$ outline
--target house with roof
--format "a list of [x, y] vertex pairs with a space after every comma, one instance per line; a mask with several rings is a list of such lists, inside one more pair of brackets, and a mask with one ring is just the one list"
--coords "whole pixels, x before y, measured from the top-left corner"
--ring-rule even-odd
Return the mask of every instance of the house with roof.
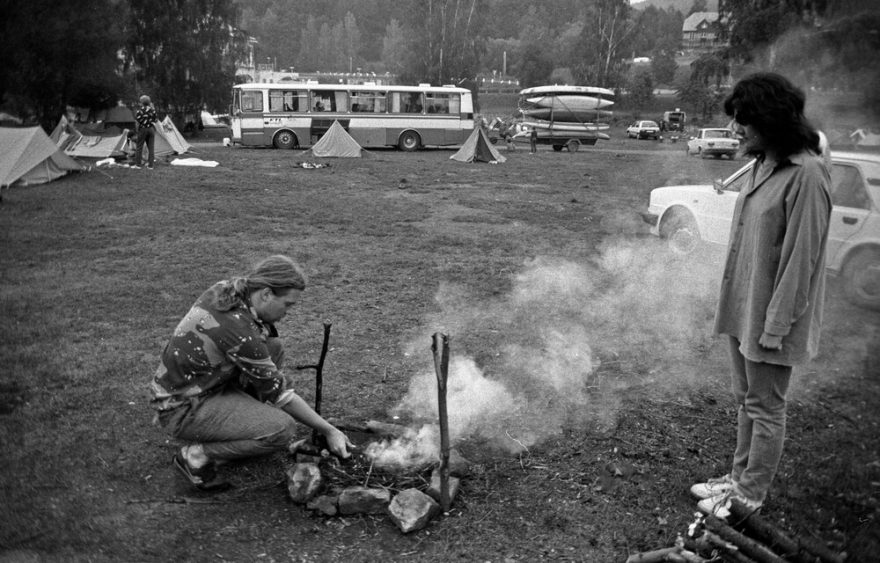
[[683, 24], [682, 31], [682, 49], [686, 51], [691, 51], [704, 52], [714, 50], [727, 44], [719, 38], [718, 29], [718, 24], [721, 20], [718, 12], [695, 12], [686, 18]]

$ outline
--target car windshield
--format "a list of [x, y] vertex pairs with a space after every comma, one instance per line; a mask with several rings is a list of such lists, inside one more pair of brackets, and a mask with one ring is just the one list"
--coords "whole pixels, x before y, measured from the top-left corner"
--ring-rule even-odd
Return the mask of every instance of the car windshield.
[[642, 122], [641, 123], [642, 127], [657, 127], [657, 125], [655, 122], [651, 121], [644, 121]]
[[704, 138], [730, 138], [732, 133], [730, 130], [722, 129], [718, 129], [714, 130], [706, 130], [704, 133]]

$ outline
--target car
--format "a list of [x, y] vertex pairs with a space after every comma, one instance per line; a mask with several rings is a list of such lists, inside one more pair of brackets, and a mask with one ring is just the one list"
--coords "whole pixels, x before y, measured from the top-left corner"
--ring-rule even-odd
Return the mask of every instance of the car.
[[685, 148], [687, 155], [695, 154], [700, 157], [713, 156], [717, 158], [724, 156], [734, 159], [739, 149], [740, 144], [731, 130], [726, 128], [702, 128], [697, 131], [696, 135], [690, 137]]
[[[880, 155], [860, 152], [831, 152], [832, 201], [833, 206], [829, 228], [826, 264], [829, 273], [842, 278], [844, 291], [850, 301], [864, 307], [880, 310]], [[664, 239], [674, 253], [690, 254], [702, 246], [727, 246], [735, 204], [739, 192], [746, 183], [755, 161], [752, 160], [723, 181], [719, 180], [713, 185], [686, 185], [659, 187], [651, 191], [648, 211], [642, 214], [644, 221], [651, 225], [651, 233]]]
[[660, 129], [657, 123], [653, 121], [637, 121], [628, 127], [626, 131], [629, 138], [645, 139], [646, 138], [658, 139], [660, 135]]

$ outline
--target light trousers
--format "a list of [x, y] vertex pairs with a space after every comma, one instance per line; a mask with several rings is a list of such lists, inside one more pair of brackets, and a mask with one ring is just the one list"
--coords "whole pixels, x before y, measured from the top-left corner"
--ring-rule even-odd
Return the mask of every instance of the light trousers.
[[732, 387], [738, 407], [737, 418], [737, 443], [732, 465], [731, 476], [739, 491], [749, 499], [760, 502], [764, 501], [776, 474], [783, 450], [786, 426], [786, 397], [793, 367], [747, 360], [739, 351], [740, 343], [735, 337], [730, 337], [732, 365]]

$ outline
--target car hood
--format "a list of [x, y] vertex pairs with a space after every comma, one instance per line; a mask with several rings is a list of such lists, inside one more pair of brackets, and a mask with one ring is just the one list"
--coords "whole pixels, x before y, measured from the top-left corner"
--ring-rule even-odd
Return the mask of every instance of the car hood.
[[652, 201], [663, 200], [680, 199], [684, 197], [695, 196], [703, 196], [714, 192], [714, 187], [708, 183], [701, 185], [679, 185], [659, 187], [651, 191], [651, 197]]

